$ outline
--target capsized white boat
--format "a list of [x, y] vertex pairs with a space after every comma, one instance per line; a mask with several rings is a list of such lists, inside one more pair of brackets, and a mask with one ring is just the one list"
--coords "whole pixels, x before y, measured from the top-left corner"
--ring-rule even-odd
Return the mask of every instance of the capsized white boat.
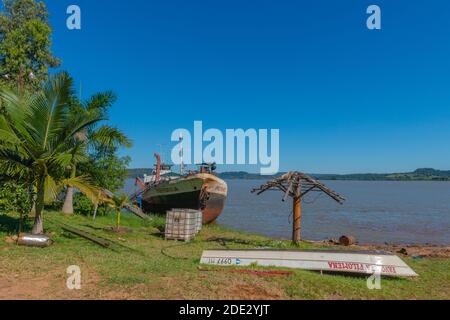
[[255, 264], [259, 266], [292, 268], [316, 271], [343, 272], [348, 273], [373, 274], [378, 273], [381, 275], [403, 277], [414, 277], [418, 276], [408, 265], [397, 256], [391, 253], [380, 251], [335, 251], [307, 250], [303, 251], [285, 250], [272, 250], [259, 249], [255, 250], [210, 250], [204, 251], [201, 260], [201, 264], [227, 266], [249, 266]]

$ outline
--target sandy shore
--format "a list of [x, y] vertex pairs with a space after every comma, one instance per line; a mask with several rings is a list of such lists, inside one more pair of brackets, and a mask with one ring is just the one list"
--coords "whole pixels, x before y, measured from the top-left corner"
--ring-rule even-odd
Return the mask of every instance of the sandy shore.
[[[450, 246], [428, 245], [404, 244], [400, 245], [392, 244], [368, 244], [359, 243], [346, 247], [358, 250], [376, 250], [387, 251], [396, 254], [420, 259], [421, 258], [450, 258]], [[320, 244], [337, 248], [345, 248], [335, 240], [326, 240], [324, 241], [306, 241], [313, 244]]]

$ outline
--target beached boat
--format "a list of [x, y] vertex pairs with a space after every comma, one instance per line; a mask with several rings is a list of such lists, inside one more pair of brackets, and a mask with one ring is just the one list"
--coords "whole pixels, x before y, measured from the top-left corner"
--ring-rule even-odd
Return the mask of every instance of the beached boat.
[[164, 214], [169, 210], [179, 208], [201, 210], [203, 214], [203, 223], [207, 224], [213, 222], [219, 217], [223, 210], [227, 198], [228, 190], [226, 182], [216, 176], [213, 172], [215, 169], [215, 165], [207, 164], [200, 165], [199, 170], [182, 175], [174, 174], [171, 169], [171, 165], [161, 164], [159, 155], [156, 155], [157, 163], [155, 171], [150, 175], [145, 177], [143, 181], [138, 179], [137, 183], [143, 189], [132, 198], [140, 205], [144, 212], [151, 213], [160, 213]]
[[330, 251], [308, 250], [301, 251], [287, 250], [209, 250], [203, 252], [201, 263], [209, 265], [234, 266], [246, 266], [255, 265], [270, 267], [280, 267], [293, 268], [317, 271], [369, 274], [378, 273], [385, 276], [414, 277], [417, 275], [410, 267], [397, 256], [387, 252], [377, 251]]

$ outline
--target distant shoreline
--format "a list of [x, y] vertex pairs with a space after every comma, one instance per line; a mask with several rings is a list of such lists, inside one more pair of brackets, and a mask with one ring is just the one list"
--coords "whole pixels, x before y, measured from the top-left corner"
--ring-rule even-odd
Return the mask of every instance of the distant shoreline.
[[[313, 177], [319, 180], [338, 181], [436, 181], [440, 182], [445, 181], [450, 181], [450, 170], [446, 171], [427, 168], [418, 169], [413, 172], [405, 173], [373, 174], [369, 173], [365, 174], [309, 174]], [[272, 176], [263, 176], [258, 174], [241, 171], [239, 172], [226, 172], [218, 173], [218, 176], [223, 179], [232, 180], [269, 180], [272, 178], [282, 175], [282, 173]], [[139, 168], [137, 169], [128, 169], [128, 177], [131, 178], [141, 177], [145, 174], [149, 174], [152, 169], [146, 168]]]

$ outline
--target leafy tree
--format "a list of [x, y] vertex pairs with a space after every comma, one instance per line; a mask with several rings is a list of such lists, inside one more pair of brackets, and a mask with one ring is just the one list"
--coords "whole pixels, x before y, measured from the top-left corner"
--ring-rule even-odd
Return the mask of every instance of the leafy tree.
[[19, 89], [28, 88], [35, 88], [48, 78], [48, 69], [59, 66], [59, 60], [52, 55], [51, 48], [51, 36], [52, 30], [48, 21], [48, 13], [44, 3], [33, 0], [3, 0], [4, 5], [4, 9], [0, 16], [0, 82]]
[[0, 116], [0, 171], [6, 176], [21, 182], [25, 181], [31, 184], [36, 191], [35, 208], [35, 221], [32, 232], [34, 234], [43, 234], [43, 211], [45, 203], [55, 198], [60, 192], [63, 185], [72, 185], [87, 195], [94, 201], [98, 195], [98, 188], [94, 187], [86, 177], [79, 176], [68, 178], [64, 174], [72, 159], [73, 150], [80, 144], [75, 137], [90, 126], [103, 120], [99, 115], [90, 115], [80, 114], [76, 117], [71, 116], [69, 102], [73, 89], [72, 79], [64, 72], [53, 76], [45, 83], [42, 90], [34, 93], [18, 92], [16, 90], [0, 89], [0, 102], [3, 110]]
[[106, 189], [112, 192], [116, 192], [123, 188], [125, 180], [128, 176], [128, 171], [127, 169], [131, 161], [130, 157], [120, 157], [115, 153], [110, 153], [106, 154], [102, 153], [103, 154], [91, 154], [89, 161], [81, 164], [79, 170], [84, 174], [91, 176], [99, 187]]

